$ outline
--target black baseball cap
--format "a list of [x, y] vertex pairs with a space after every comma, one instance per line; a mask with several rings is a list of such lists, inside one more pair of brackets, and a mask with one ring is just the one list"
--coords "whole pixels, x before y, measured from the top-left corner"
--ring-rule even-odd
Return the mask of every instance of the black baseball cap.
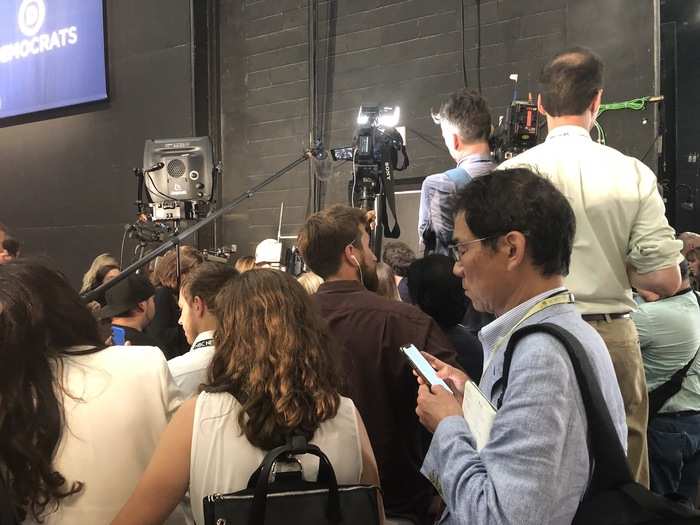
[[136, 274], [132, 274], [105, 292], [106, 305], [97, 313], [100, 320], [121, 315], [130, 311], [140, 302], [147, 300], [155, 294], [155, 289], [148, 279], [142, 275]]

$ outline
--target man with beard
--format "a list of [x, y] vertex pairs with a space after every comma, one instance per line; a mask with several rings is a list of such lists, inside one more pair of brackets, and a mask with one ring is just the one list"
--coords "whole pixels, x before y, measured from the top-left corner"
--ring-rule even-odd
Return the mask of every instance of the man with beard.
[[408, 363], [399, 350], [402, 345], [411, 344], [456, 366], [455, 353], [449, 341], [432, 319], [411, 305], [383, 298], [373, 292], [377, 285], [376, 267], [377, 261], [369, 246], [369, 224], [366, 210], [337, 205], [308, 217], [299, 235], [298, 245], [306, 264], [325, 280], [313, 298], [337, 342], [345, 384], [341, 386], [341, 394], [351, 397], [365, 422], [378, 465], [387, 515], [411, 519], [418, 523], [432, 523], [431, 508], [435, 493], [431, 485], [420, 474], [420, 466], [426, 451], [426, 435], [422, 433], [413, 402], [417, 392], [417, 386]]

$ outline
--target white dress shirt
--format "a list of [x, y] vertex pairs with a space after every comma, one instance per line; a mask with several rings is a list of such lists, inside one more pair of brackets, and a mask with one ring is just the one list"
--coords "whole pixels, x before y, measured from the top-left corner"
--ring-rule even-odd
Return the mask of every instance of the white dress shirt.
[[214, 331], [204, 331], [197, 336], [192, 345], [190, 351], [180, 356], [173, 358], [167, 362], [174, 380], [181, 391], [187, 398], [197, 394], [199, 389], [200, 384], [205, 382], [208, 368], [214, 354], [214, 348], [213, 341]]
[[565, 280], [565, 286], [575, 294], [578, 310], [584, 314], [623, 313], [635, 310], [627, 268], [628, 264], [642, 274], [674, 266], [680, 263], [682, 242], [675, 239], [675, 231], [668, 225], [663, 201], [657, 189], [655, 174], [642, 162], [592, 140], [588, 131], [578, 126], [560, 126], [550, 131], [545, 142], [501, 164], [498, 169], [528, 167], [551, 181], [566, 197], [573, 209], [576, 219], [576, 232], [569, 275]]

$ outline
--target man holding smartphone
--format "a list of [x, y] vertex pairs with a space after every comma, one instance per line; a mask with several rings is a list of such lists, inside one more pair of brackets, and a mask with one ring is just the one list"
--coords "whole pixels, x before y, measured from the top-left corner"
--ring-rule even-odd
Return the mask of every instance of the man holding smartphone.
[[[566, 349], [556, 338], [542, 332], [526, 336], [515, 346], [508, 376], [508, 386], [483, 447], [478, 450], [474, 431], [468, 427], [459, 398], [468, 379], [463, 372], [434, 357], [426, 355], [441, 379], [446, 380], [457, 397], [438, 386], [419, 388], [416, 411], [422, 424], [434, 434], [421, 471], [441, 493], [447, 507], [441, 523], [517, 523], [521, 525], [570, 524], [588, 485], [591, 469], [587, 440], [588, 423], [577, 380]], [[488, 175], [471, 182], [459, 195], [456, 203], [453, 254], [455, 260], [454, 273], [460, 277], [466, 294], [479, 310], [491, 312], [498, 317], [480, 331], [486, 364], [479, 387], [494, 407], [503, 392], [504, 355], [510, 336], [520, 327], [547, 322], [562, 326], [579, 340], [587, 355], [623, 447], [627, 437], [624, 406], [610, 357], [601, 336], [576, 311], [571, 293], [563, 286], [563, 278], [568, 272], [575, 230], [575, 216], [567, 200], [550, 182], [526, 169], [511, 169]]]

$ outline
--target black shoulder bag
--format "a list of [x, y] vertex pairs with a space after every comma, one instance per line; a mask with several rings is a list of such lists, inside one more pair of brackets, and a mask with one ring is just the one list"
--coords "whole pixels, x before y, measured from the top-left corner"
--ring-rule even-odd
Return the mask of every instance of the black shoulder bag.
[[[228, 525], [235, 524], [250, 525], [357, 524], [378, 525], [380, 521], [377, 505], [379, 487], [364, 485], [339, 486], [332, 466], [326, 455], [315, 445], [309, 444], [303, 436], [292, 436], [287, 444], [268, 451], [260, 466], [251, 476], [246, 489], [228, 494], [215, 494], [203, 498], [205, 525]], [[300, 465], [294, 455], [311, 454], [320, 458], [317, 482], [310, 482], [303, 479]], [[296, 471], [277, 473], [276, 466], [280, 463], [296, 463]]]
[[[513, 352], [521, 338], [534, 333], [547, 333], [561, 342], [570, 357], [585, 407], [588, 423], [589, 445], [593, 468], [592, 480], [573, 520], [573, 525], [684, 525], [700, 523], [700, 513], [652, 492], [635, 482], [632, 477], [623, 448], [616, 431], [593, 369], [581, 344], [571, 333], [554, 324], [544, 323], [522, 327], [511, 336], [505, 352], [503, 371], [503, 388], [505, 392]], [[502, 394], [498, 404], [504, 399]]]
[[[682, 368], [674, 373], [666, 382], [649, 392], [648, 396], [649, 400], [648, 405], [650, 421], [658, 413], [667, 401], [681, 390], [683, 382], [689, 370], [697, 358], [700, 348], [691, 360]], [[691, 290], [698, 304], [700, 309], [700, 299], [696, 293]]]

